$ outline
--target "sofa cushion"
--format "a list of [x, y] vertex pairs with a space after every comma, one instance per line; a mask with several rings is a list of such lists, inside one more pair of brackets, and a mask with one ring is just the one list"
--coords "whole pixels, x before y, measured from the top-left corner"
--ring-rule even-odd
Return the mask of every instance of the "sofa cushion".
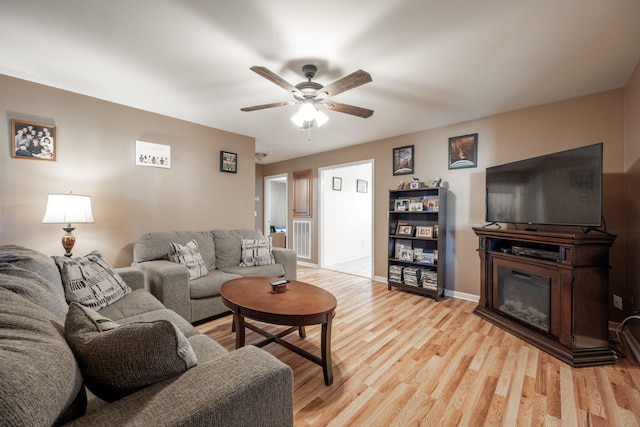
[[138, 289], [133, 291], [125, 297], [100, 310], [100, 314], [117, 322], [121, 319], [127, 318], [144, 313], [160, 310], [166, 307], [151, 294], [147, 291], [143, 289]]
[[144, 234], [134, 243], [133, 254], [133, 264], [147, 261], [160, 260], [169, 260], [168, 251], [169, 245], [173, 242], [184, 244], [194, 239], [198, 243], [199, 251], [209, 271], [216, 269], [216, 258], [214, 242], [210, 231], [172, 231], [170, 232], [157, 232]]
[[39, 275], [45, 280], [55, 286], [55, 290], [64, 298], [64, 294], [59, 270], [52, 258], [49, 256], [29, 248], [11, 244], [0, 246], [0, 262], [4, 263], [8, 263], [20, 268], [30, 271]]
[[0, 288], [0, 358], [0, 424], [15, 426], [41, 426], [62, 423], [83, 414], [86, 406], [86, 395], [83, 387], [81, 374], [73, 354], [64, 338], [63, 327], [51, 313], [9, 290]]
[[189, 276], [190, 280], [196, 279], [209, 273], [198, 248], [198, 245], [195, 239], [193, 239], [184, 245], [173, 242], [170, 245], [169, 257], [170, 261], [186, 266], [189, 272]]
[[[160, 320], [166, 320], [172, 323], [188, 338], [199, 333], [197, 329], [185, 319], [172, 310], [164, 308], [163, 309], [144, 313], [121, 319], [117, 321], [118, 324], [123, 325], [145, 322], [154, 322]], [[99, 314], [103, 314], [102, 309]]]
[[238, 229], [236, 230], [212, 230], [213, 238], [216, 248], [216, 267], [221, 269], [226, 267], [239, 266], [241, 259], [241, 253], [242, 239], [265, 239], [260, 230], [246, 229]]
[[61, 324], [63, 324], [68, 308], [67, 304], [62, 294], [53, 289], [57, 286], [50, 283], [43, 279], [40, 275], [24, 269], [16, 267], [12, 264], [8, 264], [0, 263], [0, 287], [10, 290], [37, 305], [45, 309], [56, 317]]
[[267, 265], [274, 264], [275, 260], [272, 251], [271, 238], [255, 239], [242, 239], [241, 250], [241, 262], [239, 266], [243, 267]]
[[237, 274], [243, 277], [281, 277], [285, 276], [285, 271], [283, 265], [279, 264], [272, 264], [264, 266], [242, 267], [237, 266], [224, 268], [222, 271], [232, 274]]
[[121, 326], [91, 309], [78, 303], [71, 303], [69, 309], [65, 326], [65, 336], [76, 357], [88, 388], [97, 396], [104, 400], [114, 401], [138, 390], [184, 372], [197, 364], [196, 356], [188, 340], [171, 321], [164, 320], [130, 324]]
[[223, 283], [241, 277], [240, 275], [232, 274], [219, 270], [210, 271], [207, 276], [193, 280], [189, 284], [189, 295], [190, 299], [198, 299], [214, 297], [220, 295], [220, 288]]
[[131, 292], [130, 288], [101, 255], [98, 251], [94, 251], [83, 257], [72, 258], [63, 256], [57, 256], [53, 257], [60, 271], [67, 301], [74, 301], [91, 308], [100, 309], [116, 301]]

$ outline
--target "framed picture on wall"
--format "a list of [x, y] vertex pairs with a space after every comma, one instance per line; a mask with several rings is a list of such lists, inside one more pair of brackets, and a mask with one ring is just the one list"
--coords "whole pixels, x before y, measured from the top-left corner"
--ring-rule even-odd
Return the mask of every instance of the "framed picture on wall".
[[237, 153], [233, 153], [224, 151], [220, 151], [220, 171], [223, 172], [233, 173], [237, 173]]
[[449, 138], [449, 169], [473, 168], [477, 166], [478, 133], [471, 134], [454, 137]]
[[57, 133], [56, 126], [52, 125], [33, 122], [16, 119], [11, 119], [11, 140], [12, 148], [11, 152], [13, 158], [43, 160], [56, 161]]
[[399, 175], [414, 174], [414, 145], [409, 146], [398, 147], [393, 149], [393, 176]]
[[357, 182], [356, 191], [360, 193], [367, 193], [368, 189], [368, 183], [366, 180], [358, 179], [357, 178]]
[[342, 178], [338, 177], [333, 177], [332, 184], [332, 189], [336, 191], [341, 191], [342, 187]]

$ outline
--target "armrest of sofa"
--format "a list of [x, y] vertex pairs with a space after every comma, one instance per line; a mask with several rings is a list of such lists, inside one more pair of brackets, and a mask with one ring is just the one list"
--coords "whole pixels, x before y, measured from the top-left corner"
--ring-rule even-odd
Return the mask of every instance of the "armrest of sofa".
[[119, 268], [114, 269], [122, 278], [132, 290], [141, 289], [145, 289], [145, 277], [143, 271], [135, 267], [123, 267]]
[[165, 307], [174, 311], [191, 323], [192, 316], [189, 289], [189, 274], [188, 270], [185, 266], [166, 260], [154, 260], [134, 264], [135, 266], [142, 270], [145, 274], [149, 290], [156, 298], [162, 302]]
[[293, 375], [290, 367], [266, 352], [253, 346], [247, 346], [192, 368], [180, 375], [146, 388], [112, 403], [100, 406], [97, 410], [73, 421], [70, 425], [112, 426], [146, 425], [150, 426], [165, 425], [196, 426], [206, 425], [219, 426], [246, 426], [253, 425], [276, 426], [293, 426]]
[[284, 268], [285, 273], [285, 277], [290, 280], [297, 280], [297, 253], [292, 249], [273, 247], [272, 250], [276, 263], [282, 264]]

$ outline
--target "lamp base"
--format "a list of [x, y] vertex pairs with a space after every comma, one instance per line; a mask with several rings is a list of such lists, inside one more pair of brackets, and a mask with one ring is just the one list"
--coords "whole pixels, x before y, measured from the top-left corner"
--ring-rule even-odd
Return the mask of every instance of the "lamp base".
[[75, 236], [71, 232], [76, 228], [72, 227], [64, 227], [63, 230], [67, 231], [62, 237], [61, 241], [62, 245], [66, 252], [65, 252], [64, 256], [69, 257], [73, 256], [71, 251], [75, 243]]

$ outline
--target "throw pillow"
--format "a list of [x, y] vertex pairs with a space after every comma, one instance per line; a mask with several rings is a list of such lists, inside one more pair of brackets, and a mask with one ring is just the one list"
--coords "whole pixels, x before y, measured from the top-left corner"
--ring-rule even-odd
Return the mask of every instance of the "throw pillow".
[[70, 303], [65, 326], [65, 337], [77, 360], [88, 388], [101, 399], [112, 402], [143, 388], [184, 372], [197, 364], [195, 353], [186, 337], [173, 323], [167, 320], [161, 320], [120, 325], [102, 316], [94, 310], [76, 303]]
[[208, 271], [201, 255], [199, 251], [197, 241], [194, 239], [184, 245], [173, 243], [170, 244], [171, 250], [169, 254], [169, 259], [173, 262], [186, 266], [189, 271], [190, 279], [191, 280], [207, 275]]
[[242, 239], [241, 267], [255, 266], [268, 265], [276, 263], [271, 248], [271, 238], [266, 239]]
[[73, 258], [61, 256], [54, 256], [53, 258], [59, 268], [64, 288], [66, 300], [70, 302], [74, 301], [91, 308], [100, 309], [120, 299], [131, 292], [131, 288], [127, 285], [121, 277], [101, 255], [97, 250], [83, 257]]

